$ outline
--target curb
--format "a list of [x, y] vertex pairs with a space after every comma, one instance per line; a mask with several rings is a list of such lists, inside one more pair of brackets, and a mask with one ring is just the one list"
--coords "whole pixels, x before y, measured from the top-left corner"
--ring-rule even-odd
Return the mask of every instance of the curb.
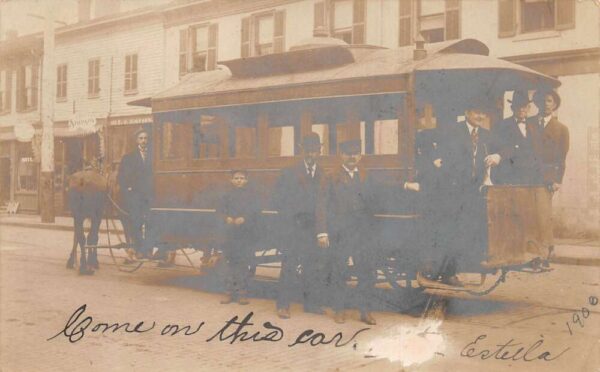
[[[15, 222], [12, 221], [8, 222], [0, 221], [0, 226], [11, 226], [29, 228], [42, 229], [49, 230], [70, 231], [74, 231], [74, 228], [71, 226], [60, 225], [48, 223], [37, 223]], [[125, 231], [118, 229], [109, 229], [108, 232], [115, 234], [123, 234]], [[107, 230], [100, 225], [100, 232], [106, 232]], [[85, 233], [90, 231], [90, 227], [85, 227], [84, 229]]]

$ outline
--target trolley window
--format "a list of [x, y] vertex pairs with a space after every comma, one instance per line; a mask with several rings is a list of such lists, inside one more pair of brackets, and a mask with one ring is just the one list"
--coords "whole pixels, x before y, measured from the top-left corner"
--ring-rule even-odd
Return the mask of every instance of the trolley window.
[[193, 130], [193, 159], [216, 159], [222, 156], [220, 149], [221, 138], [219, 125], [216, 117], [211, 115], [201, 115], [200, 120], [196, 123], [194, 123]]

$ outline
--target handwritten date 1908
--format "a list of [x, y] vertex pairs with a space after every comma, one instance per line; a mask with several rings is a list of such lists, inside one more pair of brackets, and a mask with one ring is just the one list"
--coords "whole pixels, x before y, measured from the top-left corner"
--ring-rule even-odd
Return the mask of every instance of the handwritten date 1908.
[[[590, 315], [590, 311], [587, 307], [583, 307], [579, 310], [573, 312], [572, 317], [572, 322], [565, 322], [570, 335], [574, 335], [571, 327], [572, 324], [576, 324], [583, 328], [584, 326], [584, 319], [587, 319]], [[592, 306], [596, 306], [598, 303], [598, 298], [594, 296], [590, 296], [588, 299], [588, 303]]]

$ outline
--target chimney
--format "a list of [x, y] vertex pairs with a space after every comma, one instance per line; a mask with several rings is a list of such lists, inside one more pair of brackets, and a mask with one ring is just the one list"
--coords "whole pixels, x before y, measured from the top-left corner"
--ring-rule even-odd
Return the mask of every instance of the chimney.
[[424, 47], [425, 41], [420, 33], [416, 36], [415, 43], [415, 48], [413, 52], [413, 59], [416, 60], [421, 60], [426, 58], [427, 56], [427, 52]]
[[91, 1], [93, 0], [78, 0], [78, 22], [82, 22], [89, 21], [91, 17]]

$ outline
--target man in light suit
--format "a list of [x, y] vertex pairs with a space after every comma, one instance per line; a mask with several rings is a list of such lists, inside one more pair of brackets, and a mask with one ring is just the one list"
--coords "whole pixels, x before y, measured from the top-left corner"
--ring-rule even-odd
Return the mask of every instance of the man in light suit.
[[550, 191], [555, 192], [560, 189], [564, 176], [566, 165], [566, 157], [569, 150], [569, 131], [567, 127], [556, 118], [555, 113], [561, 102], [560, 96], [553, 90], [538, 90], [534, 95], [533, 101], [538, 108], [538, 113], [535, 117], [531, 118], [531, 122], [538, 126], [541, 136], [541, 149], [542, 171], [543, 183], [547, 186]]
[[499, 166], [494, 174], [494, 183], [514, 185], [543, 185], [542, 171], [541, 142], [539, 126], [527, 118], [530, 102], [528, 92], [516, 90], [513, 95], [511, 106], [513, 112], [512, 116], [494, 125], [492, 132], [498, 141], [499, 153], [501, 160]]
[[294, 289], [301, 287], [303, 291], [303, 302], [305, 312], [323, 314], [321, 306], [323, 301], [324, 276], [325, 252], [317, 247], [316, 230], [316, 214], [317, 195], [325, 176], [324, 171], [317, 161], [320, 154], [322, 145], [318, 134], [313, 132], [304, 137], [301, 144], [302, 160], [290, 167], [283, 170], [275, 188], [274, 199], [275, 208], [279, 211], [280, 229], [281, 236], [278, 247], [282, 254], [282, 264], [278, 287], [277, 311], [280, 318], [285, 319], [290, 317], [289, 307]]
[[[135, 135], [137, 146], [135, 150], [128, 154], [124, 155], [121, 161], [117, 178], [120, 190], [121, 198], [125, 211], [129, 214], [125, 220], [128, 226], [128, 230], [131, 235], [136, 253], [139, 258], [149, 258], [150, 252], [152, 245], [150, 239], [144, 239], [150, 235], [150, 227], [148, 224], [151, 202], [154, 196], [153, 177], [151, 154], [148, 148], [149, 138], [149, 132], [144, 129], [139, 129]], [[145, 235], [143, 232], [145, 228]]]

